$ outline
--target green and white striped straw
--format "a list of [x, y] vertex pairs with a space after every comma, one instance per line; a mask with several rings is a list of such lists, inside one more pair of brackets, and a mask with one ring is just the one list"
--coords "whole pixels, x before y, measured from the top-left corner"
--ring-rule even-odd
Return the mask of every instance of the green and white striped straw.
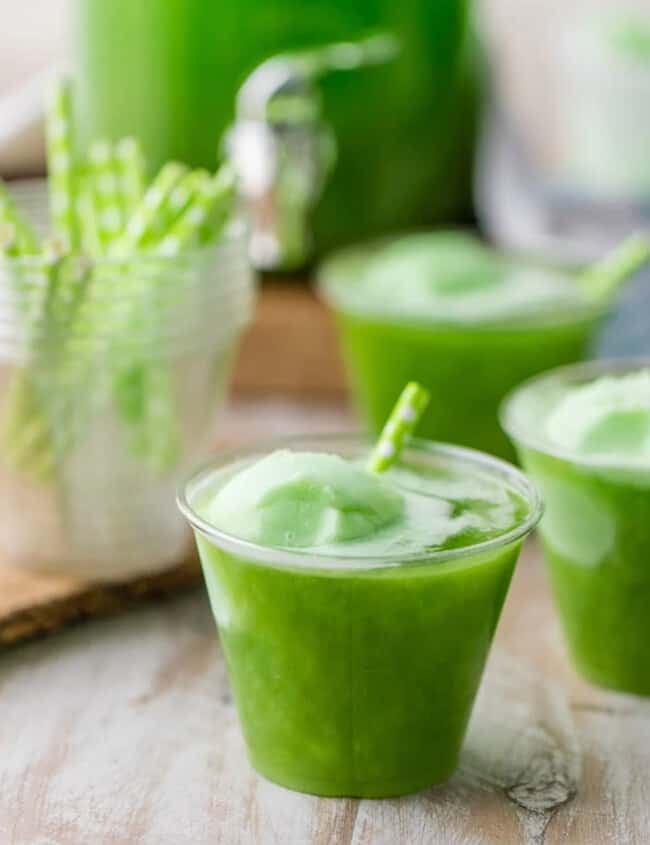
[[49, 189], [51, 219], [54, 233], [64, 240], [68, 249], [75, 249], [78, 243], [76, 217], [71, 127], [71, 101], [69, 85], [61, 79], [54, 84], [49, 97], [46, 126]]
[[211, 212], [201, 227], [198, 234], [198, 240], [200, 244], [205, 244], [215, 242], [223, 228], [226, 221], [233, 210], [236, 193], [236, 185], [235, 172], [231, 165], [227, 163], [221, 166], [214, 177], [218, 194], [218, 199]]
[[62, 258], [52, 272], [56, 277], [56, 281], [52, 281], [50, 295], [46, 301], [44, 317], [48, 328], [55, 336], [62, 340], [66, 337], [71, 328], [87, 285], [90, 281], [93, 266], [87, 257], [75, 255]]
[[147, 241], [155, 237], [158, 233], [158, 223], [161, 210], [168, 206], [171, 194], [188, 171], [184, 165], [174, 162], [170, 162], [163, 167], [145, 193], [141, 201], [129, 221], [124, 235], [115, 243], [111, 252], [118, 256], [124, 257], [146, 245]]
[[2, 248], [4, 253], [11, 256], [27, 254], [36, 254], [38, 250], [38, 239], [30, 224], [22, 218], [6, 185], [0, 179], [0, 226], [3, 227], [5, 244]]
[[[157, 360], [147, 355], [141, 361], [127, 359], [124, 372], [118, 372], [115, 384], [119, 406], [128, 410], [128, 420], [131, 431], [130, 442], [133, 453], [145, 459], [152, 468], [162, 471], [173, 465], [180, 453], [173, 384], [164, 360]], [[188, 212], [194, 208], [212, 181], [210, 174], [202, 170], [184, 174], [169, 191], [165, 189], [165, 197], [158, 210], [156, 231], [150, 229], [144, 248], [158, 253], [161, 245], [161, 237], [165, 240], [178, 231]], [[151, 317], [155, 326], [160, 305], [155, 299], [156, 291], [152, 290], [152, 300], [147, 320], [143, 322], [142, 315], [135, 314], [131, 332], [146, 344]], [[159, 274], [153, 274], [160, 280], [164, 274], [165, 263], [160, 261]], [[160, 314], [160, 320], [169, 319], [164, 314]], [[179, 242], [188, 243], [185, 239], [179, 237]], [[169, 256], [178, 254], [170, 251]]]
[[36, 480], [45, 481], [50, 479], [54, 469], [54, 453], [51, 432], [40, 401], [39, 393], [30, 376], [29, 370], [19, 370], [10, 385], [7, 406], [8, 410], [2, 421], [3, 448], [6, 456], [16, 468], [30, 473]]
[[[176, 401], [173, 381], [164, 361], [147, 355], [141, 360], [127, 360], [122, 372], [117, 373], [115, 384], [118, 406], [125, 409], [131, 433], [130, 442], [134, 453], [145, 460], [154, 470], [163, 471], [172, 466], [180, 455], [180, 438], [177, 421]], [[179, 180], [159, 208], [159, 226], [158, 239], [151, 233], [143, 249], [160, 258], [158, 279], [165, 275], [166, 258], [174, 258], [183, 251], [201, 243], [201, 235], [206, 224], [213, 226], [215, 216], [232, 189], [232, 177], [228, 171], [222, 170], [215, 176], [201, 170], [188, 173]], [[160, 301], [156, 290], [152, 290], [152, 299], [146, 321], [135, 313], [131, 333], [142, 341], [145, 349], [149, 332], [169, 319], [169, 312], [173, 307], [173, 298]], [[183, 290], [176, 283], [176, 297]]]
[[214, 176], [200, 171], [195, 173], [192, 195], [186, 208], [155, 251], [162, 256], [173, 257], [179, 255], [182, 251], [198, 244], [202, 230], [219, 206], [230, 199], [233, 188], [233, 176], [230, 167], [224, 166]]
[[175, 465], [181, 455], [181, 439], [178, 427], [178, 421], [173, 380], [163, 360], [158, 360], [146, 369], [145, 375], [144, 410], [144, 419], [141, 427], [142, 439], [135, 453], [145, 458], [152, 469], [159, 471], [167, 470]]
[[82, 251], [88, 256], [92, 258], [100, 257], [103, 252], [103, 246], [100, 234], [93, 195], [87, 179], [84, 179], [80, 187], [77, 200], [77, 214], [79, 221], [80, 240]]
[[89, 165], [87, 175], [87, 186], [94, 208], [95, 225], [101, 248], [104, 253], [108, 251], [110, 246], [122, 231], [124, 226], [124, 218], [121, 202], [120, 182], [118, 165], [110, 142], [104, 140], [93, 143], [89, 150]]
[[136, 138], [127, 137], [118, 142], [115, 148], [115, 156], [117, 168], [121, 205], [126, 221], [133, 215], [143, 198], [145, 189], [145, 168], [144, 157], [140, 143]]
[[641, 233], [636, 233], [627, 238], [610, 252], [581, 273], [580, 280], [586, 293], [593, 299], [604, 302], [612, 298], [621, 285], [629, 279], [650, 261], [650, 237]]
[[186, 173], [169, 194], [165, 202], [161, 207], [157, 221], [155, 234], [148, 240], [147, 249], [156, 249], [169, 233], [174, 225], [188, 207], [194, 198], [197, 184], [204, 178], [209, 178], [207, 171], [198, 170]]
[[428, 391], [416, 382], [410, 382], [404, 389], [386, 423], [370, 458], [368, 466], [369, 472], [380, 473], [388, 469], [398, 461], [401, 452], [417, 425], [430, 400], [430, 395]]
[[16, 228], [14, 224], [7, 222], [2, 222], [0, 225], [0, 252], [9, 257], [16, 255], [18, 253]]

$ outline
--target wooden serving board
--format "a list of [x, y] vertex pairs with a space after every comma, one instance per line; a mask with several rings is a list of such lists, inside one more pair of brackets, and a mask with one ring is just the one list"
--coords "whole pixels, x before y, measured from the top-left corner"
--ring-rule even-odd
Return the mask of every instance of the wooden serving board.
[[82, 581], [72, 578], [27, 573], [7, 568], [0, 569], [0, 646], [7, 646], [20, 641], [49, 633], [75, 621], [125, 610], [145, 600], [176, 593], [200, 583], [200, 567], [194, 558], [164, 573], [115, 584], [101, 584]]

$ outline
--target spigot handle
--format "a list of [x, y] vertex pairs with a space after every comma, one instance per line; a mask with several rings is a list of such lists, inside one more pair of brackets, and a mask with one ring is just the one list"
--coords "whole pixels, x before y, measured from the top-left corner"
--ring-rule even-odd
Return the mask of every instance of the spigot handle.
[[228, 133], [226, 147], [238, 176], [241, 196], [251, 224], [251, 255], [254, 263], [264, 269], [293, 269], [302, 265], [309, 258], [312, 243], [310, 217], [336, 161], [336, 142], [332, 129], [322, 120], [322, 105], [318, 82], [326, 74], [386, 63], [394, 58], [399, 50], [399, 41], [389, 33], [353, 42], [332, 43], [319, 48], [278, 55], [266, 60], [251, 73], [239, 91], [236, 103], [236, 123]]

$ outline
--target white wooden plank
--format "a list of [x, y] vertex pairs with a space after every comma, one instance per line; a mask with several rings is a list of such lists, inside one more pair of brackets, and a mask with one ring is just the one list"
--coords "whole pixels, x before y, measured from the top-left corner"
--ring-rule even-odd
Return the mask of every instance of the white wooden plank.
[[103, 843], [265, 845], [458, 845], [567, 843], [571, 845], [631, 845], [650, 841], [650, 702], [593, 690], [578, 680], [567, 663], [538, 560], [531, 552], [516, 576], [457, 775], [447, 785], [408, 798], [382, 802], [322, 800], [289, 792], [257, 778], [246, 762], [217, 639], [206, 602], [200, 593], [160, 604], [119, 619], [94, 622], [45, 641], [13, 650], [0, 660], [0, 843], [10, 845], [99, 845]]

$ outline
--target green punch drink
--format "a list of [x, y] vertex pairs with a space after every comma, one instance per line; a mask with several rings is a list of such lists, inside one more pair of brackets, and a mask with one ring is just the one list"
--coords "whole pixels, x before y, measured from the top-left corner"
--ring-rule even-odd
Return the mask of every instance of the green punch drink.
[[316, 236], [321, 248], [389, 229], [459, 215], [469, 206], [469, 164], [472, 157], [475, 91], [467, 0], [404, 0], [388, 3], [371, 0], [320, 0], [306, 3], [295, 0], [71, 0], [66, 4], [70, 20], [70, 57], [73, 70], [75, 115], [81, 153], [98, 136], [116, 140], [129, 134], [140, 138], [153, 171], [172, 158], [196, 167], [213, 168], [223, 134], [232, 123], [236, 92], [256, 67], [274, 55], [319, 47], [331, 42], [354, 41], [381, 32], [395, 33], [403, 48], [392, 66], [333, 76], [324, 83], [324, 111], [339, 141], [338, 164], [317, 211]]
[[301, 439], [220, 456], [191, 479], [179, 502], [194, 529], [251, 763], [266, 778], [292, 789], [327, 796], [387, 797], [413, 792], [447, 779], [454, 771], [477, 689], [521, 544], [540, 516], [538, 494], [517, 470], [495, 459], [462, 449], [415, 440], [382, 474], [366, 469], [369, 443], [358, 436]]
[[613, 689], [650, 696], [650, 361], [644, 364], [616, 361], [563, 368], [534, 379], [515, 391], [503, 406], [502, 423], [516, 444], [523, 465], [540, 487], [546, 503], [546, 512], [540, 527], [556, 601], [570, 652], [578, 669], [588, 680]]
[[590, 276], [576, 276], [501, 255], [467, 234], [452, 232], [414, 234], [340, 252], [320, 269], [320, 291], [336, 316], [346, 367], [354, 399], [372, 430], [378, 430], [406, 379], [414, 378], [428, 388], [434, 398], [419, 428], [422, 434], [433, 439], [454, 442], [512, 459], [512, 447], [498, 426], [497, 413], [501, 398], [521, 381], [549, 368], [585, 359], [597, 326], [607, 309], [609, 288]]

